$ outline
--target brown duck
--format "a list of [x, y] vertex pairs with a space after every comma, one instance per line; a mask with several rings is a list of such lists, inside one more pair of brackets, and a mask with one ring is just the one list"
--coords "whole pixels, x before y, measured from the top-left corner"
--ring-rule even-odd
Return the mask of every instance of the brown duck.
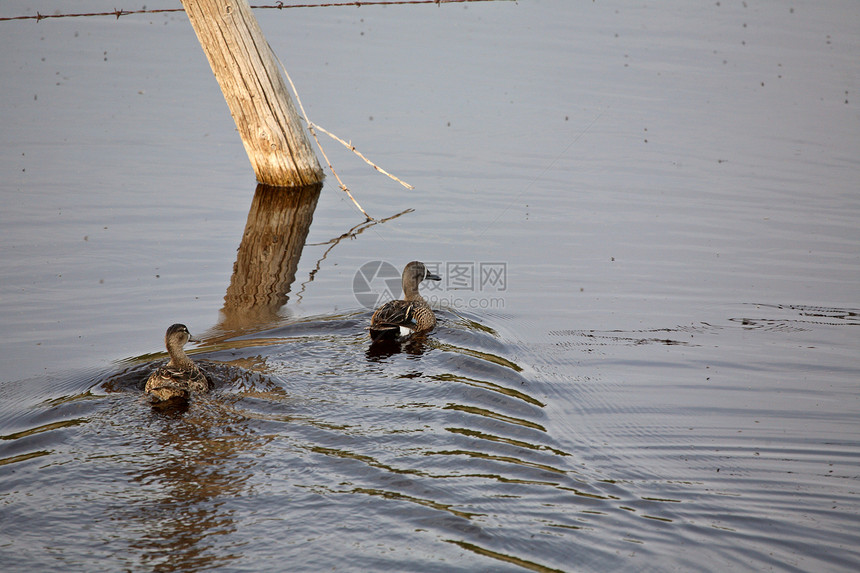
[[370, 335], [373, 341], [388, 339], [393, 340], [404, 338], [416, 333], [426, 332], [434, 328], [436, 324], [436, 318], [431, 308], [419, 293], [418, 289], [419, 283], [425, 280], [440, 281], [440, 277], [429, 272], [423, 263], [414, 260], [405, 266], [402, 276], [402, 285], [404, 293], [404, 300], [393, 300], [386, 303], [375, 311], [371, 318]]
[[183, 347], [188, 341], [199, 342], [189, 332], [186, 326], [182, 324], [173, 324], [167, 330], [165, 336], [165, 343], [170, 359], [168, 363], [156, 369], [149, 377], [145, 386], [145, 391], [153, 396], [156, 403], [174, 399], [188, 400], [191, 392], [208, 392], [210, 388], [210, 382], [199, 368], [184, 352]]

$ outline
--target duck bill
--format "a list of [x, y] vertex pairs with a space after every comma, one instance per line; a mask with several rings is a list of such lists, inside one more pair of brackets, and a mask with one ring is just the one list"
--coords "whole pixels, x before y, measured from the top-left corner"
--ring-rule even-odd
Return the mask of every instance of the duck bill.
[[425, 280], [428, 280], [441, 281], [441, 277], [435, 274], [430, 273], [428, 272], [425, 277]]

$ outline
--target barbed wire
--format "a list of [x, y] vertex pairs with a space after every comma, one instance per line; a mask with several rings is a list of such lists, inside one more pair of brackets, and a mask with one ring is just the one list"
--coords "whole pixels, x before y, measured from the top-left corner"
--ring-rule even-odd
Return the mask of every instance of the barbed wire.
[[[388, 5], [435, 4], [486, 2], [502, 1], [513, 2], [518, 0], [350, 0], [352, 1], [331, 2], [312, 4], [286, 4], [280, 1], [273, 5], [251, 5], [252, 9], [276, 9], [334, 7]], [[108, 12], [84, 13], [52, 14], [48, 15], [42, 14], [37, 11], [36, 15], [5, 17], [0, 17], [0, 21], [27, 20], [33, 20], [40, 21], [45, 19], [62, 18], [113, 16], [118, 19], [122, 16], [144, 14], [185, 12], [183, 8], [171, 8], [169, 9], [151, 9], [129, 10], [116, 9]]]

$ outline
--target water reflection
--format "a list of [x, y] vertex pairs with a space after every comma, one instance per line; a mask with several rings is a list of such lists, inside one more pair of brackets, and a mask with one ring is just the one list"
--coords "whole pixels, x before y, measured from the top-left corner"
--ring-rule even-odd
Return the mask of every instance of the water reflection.
[[140, 536], [129, 541], [129, 546], [140, 554], [143, 561], [157, 571], [201, 570], [224, 565], [240, 554], [222, 550], [213, 551], [216, 540], [237, 531], [236, 518], [232, 509], [225, 509], [228, 500], [237, 498], [247, 493], [249, 479], [253, 474], [254, 463], [246, 455], [265, 446], [269, 438], [251, 435], [242, 417], [215, 402], [198, 400], [190, 410], [181, 413], [153, 411], [151, 426], [156, 452], [143, 455], [149, 461], [136, 467], [129, 482], [139, 485], [146, 494], [143, 500], [122, 511], [120, 519], [137, 524]]
[[[239, 334], [258, 331], [275, 326], [281, 320], [307, 238], [323, 184], [288, 189], [258, 184], [251, 205], [230, 282], [225, 295], [220, 322], [203, 337], [210, 343], [223, 341]], [[308, 283], [312, 282], [330, 251], [346, 238], [353, 239], [372, 226], [392, 220], [413, 211], [407, 209], [387, 218], [363, 222], [327, 242], [313, 245], [329, 245], [295, 296], [300, 299]]]
[[385, 218], [379, 219], [367, 220], [355, 225], [347, 231], [336, 237], [321, 243], [312, 243], [308, 246], [326, 246], [328, 247], [317, 261], [314, 269], [310, 271], [308, 279], [302, 283], [301, 287], [296, 294], [296, 299], [301, 300], [305, 289], [309, 283], [313, 281], [316, 274], [321, 268], [322, 263], [333, 249], [345, 239], [355, 239], [365, 231], [373, 226], [387, 222], [396, 219], [405, 214], [412, 213], [414, 209], [409, 208]]
[[225, 332], [239, 332], [267, 326], [277, 320], [279, 311], [286, 302], [309, 230], [320, 193], [322, 184], [286, 189], [259, 184], [256, 189], [235, 263], [230, 283], [225, 296], [221, 322], [216, 329]]
[[426, 336], [422, 335], [415, 335], [404, 341], [390, 340], [380, 340], [371, 342], [367, 349], [365, 354], [368, 361], [375, 362], [380, 362], [396, 354], [402, 353], [414, 356], [418, 356], [422, 355], [430, 348]]
[[525, 570], [534, 571], [541, 573], [563, 573], [563, 570], [548, 567], [535, 562], [485, 548], [472, 543], [459, 540], [446, 539], [445, 541], [477, 554], [517, 566]]

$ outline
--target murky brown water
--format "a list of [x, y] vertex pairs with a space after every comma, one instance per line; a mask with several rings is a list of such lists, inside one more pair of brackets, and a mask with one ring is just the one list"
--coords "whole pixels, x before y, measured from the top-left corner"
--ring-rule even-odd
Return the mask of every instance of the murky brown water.
[[[152, 570], [607, 571], [725, 570], [846, 571], [860, 567], [860, 389], [860, 230], [859, 8], [849, 1], [790, 7], [781, 3], [621, 4], [532, 1], [445, 6], [257, 11], [264, 31], [292, 75], [311, 117], [417, 188], [407, 192], [328, 142], [328, 154], [367, 210], [388, 222], [367, 226], [330, 177], [323, 189], [287, 199], [257, 187], [222, 97], [183, 14], [2, 23], [0, 278], [0, 564], [3, 570]], [[413, 258], [432, 264], [445, 280], [423, 290], [437, 310], [439, 326], [425, 341], [371, 349], [365, 331], [373, 303], [387, 285], [380, 261], [399, 269]], [[204, 340], [191, 351], [216, 381], [216, 390], [179, 411], [155, 412], [140, 391], [148, 371], [161, 362], [164, 329], [179, 320]], [[51, 12], [60, 5], [11, 2], [0, 8], [0, 16]], [[117, 8], [84, 1], [80, 11]]]

